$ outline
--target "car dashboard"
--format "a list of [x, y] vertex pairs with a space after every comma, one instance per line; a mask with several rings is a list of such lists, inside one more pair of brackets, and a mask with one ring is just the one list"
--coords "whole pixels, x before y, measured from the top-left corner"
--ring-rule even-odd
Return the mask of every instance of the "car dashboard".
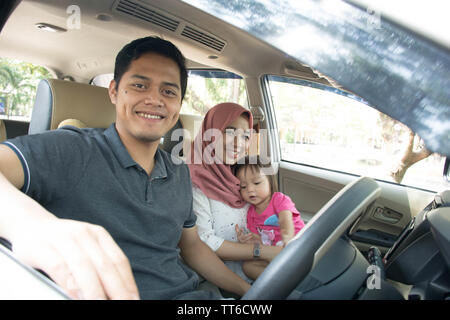
[[369, 300], [379, 299], [384, 300], [397, 300], [401, 299], [416, 300], [441, 300], [450, 299], [450, 190], [436, 195], [434, 200], [424, 209], [405, 227], [387, 253], [383, 257], [377, 247], [372, 247], [366, 255], [359, 251], [348, 236], [344, 236], [337, 241], [305, 278], [288, 297], [289, 300], [323, 300], [346, 299]]
[[395, 243], [386, 254], [383, 259], [385, 265], [386, 275], [388, 279], [412, 286], [407, 299], [414, 300], [441, 300], [450, 298], [450, 195], [450, 191], [446, 191], [436, 195], [435, 200], [431, 203], [410, 222], [404, 229]]

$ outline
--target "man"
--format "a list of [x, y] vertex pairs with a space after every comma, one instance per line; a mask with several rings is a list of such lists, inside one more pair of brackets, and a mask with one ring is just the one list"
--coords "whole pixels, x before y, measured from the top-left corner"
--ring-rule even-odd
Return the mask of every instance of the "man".
[[114, 78], [109, 87], [110, 100], [116, 105], [116, 122], [106, 130], [65, 128], [40, 134], [15, 138], [0, 145], [0, 200], [3, 207], [0, 214], [0, 236], [9, 240], [16, 255], [24, 262], [45, 272], [74, 298], [149, 299], [190, 299], [219, 298], [205, 291], [196, 291], [198, 277], [180, 261], [178, 247], [185, 262], [205, 278], [226, 290], [243, 295], [250, 286], [226, 267], [223, 262], [198, 238], [192, 206], [191, 185], [187, 165], [173, 165], [170, 155], [158, 149], [159, 140], [177, 121], [186, 88], [187, 74], [183, 56], [173, 44], [159, 38], [148, 37], [133, 41], [121, 50], [116, 59]]

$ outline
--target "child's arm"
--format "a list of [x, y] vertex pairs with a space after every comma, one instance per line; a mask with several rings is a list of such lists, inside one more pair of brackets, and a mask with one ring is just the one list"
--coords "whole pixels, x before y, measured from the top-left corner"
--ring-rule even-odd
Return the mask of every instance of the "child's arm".
[[288, 210], [284, 210], [278, 213], [278, 214], [280, 229], [281, 236], [284, 243], [285, 244], [293, 238], [295, 234], [295, 232], [293, 220], [293, 215], [291, 211]]

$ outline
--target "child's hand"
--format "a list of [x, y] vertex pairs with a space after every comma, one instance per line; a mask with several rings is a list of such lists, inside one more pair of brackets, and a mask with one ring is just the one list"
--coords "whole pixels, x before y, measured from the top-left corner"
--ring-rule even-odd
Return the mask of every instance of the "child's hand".
[[246, 243], [247, 237], [247, 235], [242, 227], [241, 229], [237, 223], [235, 226], [235, 230], [237, 238], [240, 243]]
[[246, 232], [243, 228], [239, 228], [238, 224], [236, 224], [235, 227], [236, 234], [239, 242], [242, 243], [261, 243], [261, 239], [260, 236], [251, 232]]
[[293, 213], [288, 210], [284, 210], [279, 213], [279, 217], [280, 231], [282, 239], [285, 245], [295, 236], [295, 231], [293, 221], [292, 214]]
[[281, 246], [284, 248], [289, 241], [293, 239], [293, 238], [292, 234], [290, 234], [286, 235], [282, 233], [281, 236], [282, 236], [282, 240], [280, 242], [284, 243]]

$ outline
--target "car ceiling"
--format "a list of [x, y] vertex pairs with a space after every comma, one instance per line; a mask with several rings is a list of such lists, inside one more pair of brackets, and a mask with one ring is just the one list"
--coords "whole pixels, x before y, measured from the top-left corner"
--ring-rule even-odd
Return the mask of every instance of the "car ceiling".
[[[46, 66], [60, 77], [69, 75], [81, 82], [87, 82], [95, 75], [113, 72], [115, 55], [125, 44], [136, 38], [152, 35], [157, 35], [173, 42], [178, 46], [188, 60], [188, 67], [206, 67], [223, 69], [237, 73], [245, 77], [257, 77], [263, 74], [283, 74], [287, 69], [291, 74], [300, 75], [304, 78], [327, 84], [327, 80], [309, 68], [296, 62], [284, 53], [238, 29], [233, 27], [218, 19], [183, 2], [175, 0], [95, 0], [43, 0], [37, 1], [23, 0], [9, 18], [0, 35], [0, 56], [13, 58]], [[120, 4], [128, 8], [137, 5], [137, 15], [148, 14], [168, 17], [180, 23], [174, 32], [165, 28], [121, 12], [116, 9]], [[65, 12], [70, 5], [78, 5], [81, 13], [81, 28], [58, 33], [44, 31], [34, 27], [38, 23], [46, 23], [67, 29], [67, 21], [70, 13]], [[208, 47], [181, 34], [187, 27], [224, 43], [223, 49], [219, 50]], [[97, 18], [99, 14], [110, 16], [112, 21], [104, 21]], [[211, 60], [209, 56], [217, 56]]]
[[[375, 89], [363, 91], [358, 88], [359, 83], [370, 86], [370, 82], [352, 79], [346, 82], [344, 77], [362, 76], [345, 68], [343, 72], [331, 72], [328, 68], [312, 63], [317, 69], [326, 70], [338, 81], [335, 81], [302, 64], [287, 54], [275, 48], [279, 44], [269, 41], [265, 42], [252, 35], [186, 3], [178, 0], [22, 0], [14, 11], [0, 33], [0, 56], [14, 58], [46, 66], [55, 72], [59, 79], [68, 74], [80, 82], [87, 82], [96, 75], [113, 72], [115, 55], [127, 43], [136, 38], [152, 35], [156, 35], [171, 41], [177, 45], [187, 58], [189, 68], [202, 67], [225, 69], [241, 75], [246, 78], [254, 78], [252, 83], [253, 89], [262, 74], [287, 75], [340, 87], [338, 83], [366, 98], [365, 93], [372, 92], [378, 100], [367, 100], [379, 110], [406, 124], [424, 139], [428, 148], [450, 156], [448, 149], [448, 106], [445, 102], [430, 109], [427, 98], [407, 103], [408, 113], [397, 107], [407, 100], [400, 94], [396, 94], [398, 101], [385, 102], [391, 94], [376, 94], [379, 90], [374, 81]], [[38, 23], [47, 23], [66, 29], [69, 15], [66, 8], [76, 4], [81, 10], [81, 28], [68, 30], [62, 33], [47, 32], [34, 27]], [[155, 25], [155, 16], [159, 19], [177, 21], [177, 27], [171, 31], [164, 27]], [[222, 44], [219, 49], [201, 43], [205, 38]], [[187, 37], [182, 33], [189, 28], [196, 32], [196, 40]], [[433, 119], [437, 117], [444, 124], [437, 131]], [[111, 21], [97, 18], [100, 13], [111, 17]], [[123, 5], [132, 15], [116, 8]], [[249, 99], [255, 103], [261, 103], [254, 95]], [[429, 71], [429, 84], [436, 83]], [[444, 100], [447, 94], [439, 91]], [[301, 43], [296, 43], [296, 47], [302, 48]], [[332, 67], [344, 67], [346, 63]], [[208, 59], [214, 55], [218, 59]], [[415, 98], [414, 94], [405, 97]], [[439, 111], [433, 116], [434, 109]], [[433, 120], [425, 123], [424, 119]], [[449, 79], [443, 77], [444, 83]]]

